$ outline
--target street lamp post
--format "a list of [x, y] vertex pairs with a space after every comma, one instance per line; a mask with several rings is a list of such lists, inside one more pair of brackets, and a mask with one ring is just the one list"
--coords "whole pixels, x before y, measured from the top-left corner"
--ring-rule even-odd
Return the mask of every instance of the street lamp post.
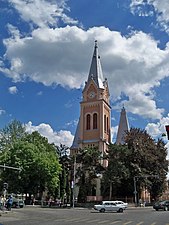
[[72, 206], [74, 209], [75, 203], [75, 181], [76, 167], [76, 157], [75, 155], [74, 161], [73, 172], [73, 176], [72, 187], [73, 191], [72, 189], [73, 194], [73, 198], [72, 201], [73, 201], [72, 204], [73, 202]]
[[137, 195], [136, 182], [136, 177], [134, 177], [134, 190], [135, 202], [135, 206], [137, 206]]

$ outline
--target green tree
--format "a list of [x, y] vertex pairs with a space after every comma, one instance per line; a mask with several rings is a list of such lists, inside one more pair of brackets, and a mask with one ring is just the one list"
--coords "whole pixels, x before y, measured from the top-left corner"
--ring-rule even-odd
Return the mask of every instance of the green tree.
[[71, 194], [70, 180], [71, 172], [70, 174], [71, 166], [73, 164], [70, 157], [69, 152], [69, 147], [68, 147], [64, 145], [60, 144], [61, 145], [56, 147], [57, 151], [57, 153], [59, 156], [59, 163], [61, 164], [62, 170], [62, 171], [59, 178], [60, 178], [59, 192], [58, 195], [62, 200], [63, 201], [70, 202]]
[[59, 176], [61, 172], [61, 166], [59, 162], [59, 158], [57, 154], [56, 153], [56, 148], [54, 144], [49, 143], [47, 138], [43, 137], [36, 131], [26, 136], [25, 142], [26, 140], [30, 144], [34, 145], [34, 152], [36, 153], [35, 158], [36, 171], [37, 171], [34, 177], [35, 179], [37, 175], [37, 180], [35, 185], [34, 186], [36, 187], [36, 191], [40, 192], [42, 194], [43, 191], [48, 190], [52, 196], [55, 192], [59, 184]]
[[88, 196], [95, 195], [96, 187], [95, 179], [97, 178], [97, 174], [101, 173], [103, 169], [101, 162], [103, 160], [101, 156], [101, 152], [97, 149], [99, 148], [83, 148], [85, 149], [80, 149], [76, 157], [76, 160], [78, 167], [76, 170], [76, 178], [78, 178], [78, 182], [77, 184], [79, 187], [79, 192], [78, 201], [81, 202], [85, 202], [86, 200], [86, 196]]
[[123, 180], [126, 180], [129, 176], [129, 170], [126, 166], [126, 154], [128, 150], [127, 146], [123, 145], [110, 144], [107, 157], [108, 161], [108, 166], [103, 174], [102, 188], [102, 192], [103, 196], [109, 196], [110, 201], [112, 198], [113, 197], [117, 196], [117, 191], [121, 185]]
[[[164, 189], [165, 184], [166, 180], [166, 175], [168, 171], [168, 162], [166, 158], [167, 154], [167, 150], [163, 141], [159, 139], [156, 143], [146, 131], [137, 128], [133, 128], [128, 132], [126, 134], [126, 143], [129, 150], [126, 156], [127, 158], [126, 164], [129, 169], [130, 173], [130, 179], [129, 183], [133, 183], [133, 177], [137, 175], [137, 191], [141, 191], [142, 187], [147, 187], [151, 194], [154, 198], [161, 194]], [[154, 175], [158, 175], [159, 179], [155, 179]]]
[[[61, 167], [59, 163], [58, 156], [56, 153], [56, 149], [54, 144], [49, 144], [47, 138], [43, 137], [37, 132], [33, 132], [32, 134], [28, 134], [22, 130], [20, 125], [15, 127], [15, 121], [12, 127], [10, 123], [8, 127], [1, 131], [1, 141], [0, 164], [5, 164], [9, 166], [22, 168], [20, 172], [13, 170], [6, 169], [1, 171], [2, 182], [3, 180], [9, 184], [9, 192], [29, 193], [29, 195], [38, 193], [41, 197], [43, 190], [48, 190], [52, 194], [54, 193], [59, 183], [59, 175], [61, 171]], [[18, 127], [18, 133], [16, 132]], [[6, 142], [3, 140], [7, 140]]]
[[[2, 159], [2, 161], [0, 161], [0, 164], [5, 164], [7, 156], [7, 155], [9, 151], [16, 141], [22, 138], [26, 135], [25, 128], [20, 122], [21, 121], [14, 120], [11, 122], [6, 126], [2, 129], [0, 131], [0, 156]], [[3, 170], [1, 170], [0, 177], [0, 187], [2, 191], [3, 183], [4, 181], [5, 183], [7, 179], [2, 177], [2, 174]], [[15, 170], [16, 175], [17, 173], [18, 175], [18, 171]], [[13, 170], [9, 170], [12, 172], [14, 172]], [[9, 166], [8, 164], [5, 165]]]
[[15, 142], [19, 139], [23, 138], [26, 134], [25, 128], [21, 123], [20, 121], [14, 120], [2, 129], [0, 131], [0, 150], [2, 151], [6, 149], [6, 148], [10, 148], [13, 144]]
[[153, 178], [150, 178], [151, 183], [150, 184], [148, 187], [151, 194], [152, 199], [155, 199], [161, 195], [167, 187], [167, 183], [166, 178], [168, 171], [168, 160], [166, 160], [167, 154], [167, 150], [163, 141], [164, 140], [159, 139], [156, 144], [156, 150], [154, 154], [155, 154], [154, 162], [152, 164], [151, 170], [153, 170], [155, 175], [156, 174], [159, 176], [155, 179], [155, 183]]

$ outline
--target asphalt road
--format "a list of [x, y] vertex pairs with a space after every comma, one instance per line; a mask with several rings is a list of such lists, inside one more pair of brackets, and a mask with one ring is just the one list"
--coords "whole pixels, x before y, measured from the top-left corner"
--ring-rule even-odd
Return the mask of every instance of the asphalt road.
[[12, 211], [7, 213], [2, 213], [0, 217], [0, 225], [59, 225], [81, 225], [85, 224], [90, 225], [111, 225], [109, 224], [120, 225], [169, 225], [169, 211], [159, 211], [157, 212], [151, 208], [129, 208], [122, 213], [112, 212], [104, 213], [100, 213], [91, 209], [82, 209], [78, 208], [70, 209], [53, 209], [49, 208], [29, 207], [28, 206], [22, 209], [12, 209]]

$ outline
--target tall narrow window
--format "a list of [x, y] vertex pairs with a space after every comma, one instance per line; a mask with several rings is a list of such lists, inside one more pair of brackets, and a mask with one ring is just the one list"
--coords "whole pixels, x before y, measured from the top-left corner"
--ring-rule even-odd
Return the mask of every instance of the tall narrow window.
[[93, 116], [93, 129], [97, 129], [97, 113], [94, 113]]
[[109, 133], [109, 122], [108, 124], [109, 121], [107, 116], [107, 133]]
[[90, 130], [90, 123], [91, 117], [90, 119], [90, 114], [87, 114], [86, 121], [86, 129], [89, 130]]
[[104, 115], [104, 132], [106, 132], [106, 115]]

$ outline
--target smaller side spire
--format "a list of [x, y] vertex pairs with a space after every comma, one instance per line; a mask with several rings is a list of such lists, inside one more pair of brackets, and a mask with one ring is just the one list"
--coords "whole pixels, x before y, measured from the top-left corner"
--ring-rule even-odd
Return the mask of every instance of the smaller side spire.
[[121, 111], [121, 112], [119, 125], [117, 134], [116, 143], [117, 144], [124, 144], [124, 138], [126, 131], [129, 131], [129, 126], [127, 117], [125, 107], [124, 109], [124, 104]]

